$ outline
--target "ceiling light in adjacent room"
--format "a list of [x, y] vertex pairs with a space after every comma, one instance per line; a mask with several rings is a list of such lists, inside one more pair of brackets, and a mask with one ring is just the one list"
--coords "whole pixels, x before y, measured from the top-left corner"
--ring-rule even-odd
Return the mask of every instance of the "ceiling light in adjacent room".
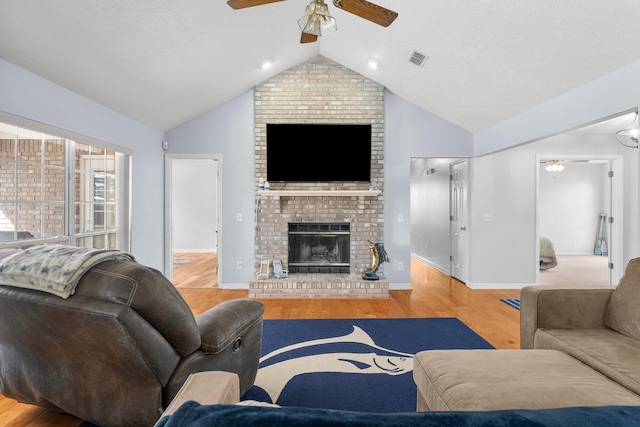
[[550, 160], [545, 167], [546, 170], [550, 172], [557, 172], [561, 171], [565, 168], [564, 167], [561, 163], [556, 160]]
[[624, 146], [631, 148], [638, 148], [638, 136], [639, 132], [638, 127], [638, 112], [636, 112], [631, 124], [624, 129], [617, 132], [616, 135], [617, 141]]

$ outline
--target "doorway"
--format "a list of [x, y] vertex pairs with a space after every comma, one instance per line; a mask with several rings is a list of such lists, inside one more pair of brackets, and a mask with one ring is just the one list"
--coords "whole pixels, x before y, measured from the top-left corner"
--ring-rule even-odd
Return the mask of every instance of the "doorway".
[[[546, 239], [545, 248], [550, 240], [557, 260], [555, 268], [537, 270], [536, 284], [552, 284], [570, 279], [592, 284], [609, 285], [617, 283], [623, 273], [623, 240], [620, 228], [623, 223], [622, 190], [622, 157], [611, 155], [554, 155], [538, 155], [536, 206], [538, 245], [542, 244], [542, 237]], [[603, 233], [606, 250], [596, 250], [596, 244], [600, 236], [600, 219], [603, 215], [605, 219]], [[545, 167], [551, 158], [563, 166], [562, 170], [554, 171]], [[542, 257], [542, 250], [539, 246], [536, 256]], [[584, 278], [581, 274], [589, 275]]]
[[[469, 160], [452, 158], [412, 158], [410, 166], [410, 191], [411, 247], [412, 256], [445, 274], [464, 282], [468, 279], [468, 247], [467, 240], [468, 198]], [[455, 182], [452, 174], [456, 175]]]
[[218, 286], [221, 274], [219, 267], [220, 263], [219, 243], [220, 239], [221, 185], [219, 177], [221, 176], [221, 157], [216, 155], [167, 154], [165, 160], [165, 275], [178, 287], [214, 288]]

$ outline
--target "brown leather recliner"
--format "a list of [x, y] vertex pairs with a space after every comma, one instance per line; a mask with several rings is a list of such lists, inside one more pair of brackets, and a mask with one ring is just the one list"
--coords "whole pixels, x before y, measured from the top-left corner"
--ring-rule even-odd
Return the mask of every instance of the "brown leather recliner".
[[217, 370], [238, 373], [240, 380], [240, 395], [255, 382], [261, 346], [263, 305], [255, 300], [241, 299], [224, 302], [195, 318], [186, 303], [171, 283], [157, 271], [132, 261], [112, 260], [100, 263], [85, 273], [76, 288], [75, 294], [66, 299], [41, 291], [5, 286], [0, 286], [0, 391], [7, 397], [53, 410], [67, 413], [101, 426], [152, 426], [192, 372]]

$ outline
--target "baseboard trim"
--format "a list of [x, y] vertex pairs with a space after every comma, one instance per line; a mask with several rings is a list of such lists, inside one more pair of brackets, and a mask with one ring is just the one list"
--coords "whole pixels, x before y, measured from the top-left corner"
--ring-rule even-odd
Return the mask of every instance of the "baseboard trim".
[[389, 283], [389, 290], [412, 290], [412, 287], [410, 283]]
[[249, 284], [247, 283], [242, 283], [238, 284], [223, 284], [219, 286], [220, 289], [233, 290], [249, 290]]
[[522, 284], [524, 283], [474, 283], [468, 280], [465, 285], [471, 289], [480, 290], [488, 290], [517, 289], [521, 289], [526, 286], [533, 285], [528, 283]]

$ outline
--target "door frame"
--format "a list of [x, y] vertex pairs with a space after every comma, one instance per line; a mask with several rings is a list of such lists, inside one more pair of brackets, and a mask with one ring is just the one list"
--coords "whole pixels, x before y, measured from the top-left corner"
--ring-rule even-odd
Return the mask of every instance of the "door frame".
[[[609, 284], [613, 285], [618, 283], [623, 274], [625, 265], [623, 259], [624, 239], [622, 230], [623, 222], [623, 186], [624, 182], [623, 167], [624, 159], [622, 155], [606, 155], [596, 154], [592, 155], [562, 154], [536, 154], [536, 199], [535, 204], [536, 208], [536, 238], [535, 265], [539, 264], [539, 257], [540, 215], [539, 211], [540, 201], [540, 161], [547, 159], [554, 158], [566, 160], [604, 160], [609, 162], [610, 170], [613, 174], [610, 193], [610, 209], [609, 216], [615, 219], [612, 223], [607, 221], [608, 251], [608, 262], [613, 264], [613, 268], [609, 270]], [[535, 268], [535, 283], [538, 284], [540, 280], [540, 270]]]
[[215, 218], [217, 234], [217, 240], [216, 244], [218, 257], [217, 264], [218, 262], [217, 274], [218, 286], [220, 286], [222, 277], [222, 252], [221, 248], [222, 236], [222, 157], [220, 154], [193, 154], [165, 153], [165, 204], [165, 253], [164, 274], [171, 282], [172, 278], [172, 258], [173, 246], [172, 231], [173, 227], [172, 206], [173, 160], [198, 160], [207, 159], [214, 160], [217, 165], [217, 186], [216, 191], [217, 217]]

